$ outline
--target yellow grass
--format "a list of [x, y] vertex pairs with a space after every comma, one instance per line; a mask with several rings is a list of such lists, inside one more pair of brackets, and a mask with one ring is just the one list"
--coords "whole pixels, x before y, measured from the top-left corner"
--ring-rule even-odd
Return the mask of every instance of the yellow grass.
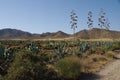
[[[27, 41], [25, 40], [38, 41], [49, 41], [47, 40], [51, 41], [52, 40], [59, 41], [63, 40], [68, 41], [74, 41], [74, 37], [68, 37], [66, 38], [48, 38], [34, 39], [18, 39], [20, 38], [12, 39], [0, 39], [3, 40], [20, 40]], [[104, 38], [102, 39], [78, 39], [76, 40], [85, 41], [120, 41], [120, 39], [112, 39]]]

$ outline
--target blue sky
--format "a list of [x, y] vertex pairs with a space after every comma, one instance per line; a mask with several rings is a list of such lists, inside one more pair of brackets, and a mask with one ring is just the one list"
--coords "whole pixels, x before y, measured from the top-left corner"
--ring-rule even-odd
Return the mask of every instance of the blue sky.
[[105, 13], [106, 13], [106, 18], [108, 18], [111, 24], [111, 28], [109, 29], [118, 30], [120, 31], [120, 0], [0, 0], [0, 29], [7, 28], [13, 28], [22, 30], [27, 31], [33, 33], [53, 32], [55, 32], [61, 30], [67, 33], [72, 33], [72, 31], [70, 27], [70, 12], [74, 9], [78, 17], [78, 26], [77, 31], [85, 29], [88, 29], [87, 24], [87, 17], [88, 11], [92, 11], [93, 13], [93, 15], [94, 27], [98, 27], [98, 20], [100, 9], [103, 8]]

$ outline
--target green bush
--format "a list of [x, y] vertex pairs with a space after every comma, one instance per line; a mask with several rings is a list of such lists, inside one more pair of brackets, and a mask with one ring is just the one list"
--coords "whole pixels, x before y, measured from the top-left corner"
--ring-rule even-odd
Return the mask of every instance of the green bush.
[[[42, 58], [36, 54], [33, 53], [29, 51], [23, 50], [17, 53], [16, 54], [15, 59], [11, 65], [11, 66], [8, 71], [8, 73], [5, 77], [4, 80], [47, 80], [47, 76], [46, 74], [48, 70], [47, 67], [43, 62]], [[50, 78], [49, 80], [51, 80]]]
[[61, 59], [55, 63], [55, 67], [60, 75], [61, 75], [65, 78], [71, 79], [75, 79], [79, 77], [77, 76], [80, 76], [81, 70], [81, 66], [80, 59], [78, 57], [72, 56], [74, 57], [66, 57], [62, 59]]
[[120, 49], [120, 43], [114, 43], [111, 48], [111, 50], [115, 50]]

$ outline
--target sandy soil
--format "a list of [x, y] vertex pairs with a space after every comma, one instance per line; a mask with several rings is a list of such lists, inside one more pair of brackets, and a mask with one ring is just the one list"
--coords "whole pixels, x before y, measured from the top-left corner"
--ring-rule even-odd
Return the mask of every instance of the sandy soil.
[[118, 57], [118, 59], [114, 61], [109, 64], [102, 70], [98, 73], [96, 74], [102, 77], [99, 78], [101, 79], [95, 79], [98, 80], [120, 80], [120, 54], [116, 57]]

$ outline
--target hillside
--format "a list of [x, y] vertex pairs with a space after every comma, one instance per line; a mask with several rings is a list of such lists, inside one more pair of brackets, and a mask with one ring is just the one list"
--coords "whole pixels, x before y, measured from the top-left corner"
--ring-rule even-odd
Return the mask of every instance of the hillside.
[[21, 30], [6, 28], [8, 29], [1, 29], [0, 32], [0, 38], [3, 39], [9, 39], [18, 38], [25, 39], [23, 38], [28, 38], [32, 37], [32, 34], [28, 32], [22, 31]]
[[48, 32], [44, 33], [39, 36], [42, 38], [62, 38], [69, 37], [69, 34], [65, 33], [61, 31], [59, 31], [57, 32], [52, 33]]
[[[51, 33], [49, 32], [44, 33], [40, 34], [33, 34], [28, 32], [15, 29], [12, 29], [8, 28], [6, 29], [1, 29], [0, 32], [0, 39], [38, 39], [53, 38], [68, 38], [74, 36], [69, 34], [68, 34], [61, 31]], [[90, 30], [82, 30], [76, 33], [77, 38], [82, 39], [91, 39], [89, 38], [94, 39], [99, 39], [103, 38], [108, 39], [120, 39], [120, 31], [114, 31], [102, 29], [96, 28], [94, 28]]]
[[120, 31], [114, 31], [102, 29], [96, 28], [94, 28], [90, 30], [83, 30], [76, 33], [77, 38], [86, 39], [90, 39], [88, 38], [95, 39], [102, 39], [100, 38], [104, 39], [102, 38], [107, 39], [120, 39]]
[[6, 29], [1, 29], [0, 32], [0, 39], [39, 39], [43, 38], [41, 39], [46, 38], [64, 38], [69, 36], [70, 35], [61, 31], [56, 32], [52, 33], [48, 32], [41, 34], [34, 34], [27, 32], [15, 29], [12, 29], [8, 28]]

